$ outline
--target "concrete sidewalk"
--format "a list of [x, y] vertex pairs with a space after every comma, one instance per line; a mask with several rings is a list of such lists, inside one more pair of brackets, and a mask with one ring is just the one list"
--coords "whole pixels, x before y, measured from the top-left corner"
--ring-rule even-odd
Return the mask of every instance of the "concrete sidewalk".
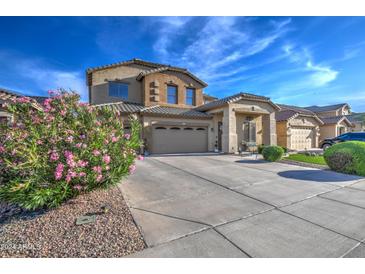
[[365, 256], [365, 246], [362, 242], [365, 238], [365, 181], [363, 177], [351, 176], [328, 171], [279, 163], [270, 163], [250, 158], [240, 158], [236, 156], [209, 154], [211, 155], [197, 155], [148, 157], [145, 161], [140, 161], [136, 173], [120, 186], [129, 205], [134, 218], [141, 230], [148, 247], [132, 257], [361, 257]]

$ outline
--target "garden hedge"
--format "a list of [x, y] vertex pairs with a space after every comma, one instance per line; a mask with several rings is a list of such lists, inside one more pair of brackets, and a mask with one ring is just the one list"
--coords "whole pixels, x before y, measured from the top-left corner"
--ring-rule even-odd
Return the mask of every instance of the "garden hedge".
[[325, 150], [324, 154], [324, 158], [327, 164], [332, 170], [337, 171], [343, 173], [365, 176], [365, 142], [355, 141], [345, 142], [336, 144], [332, 146]]
[[282, 157], [284, 153], [284, 151], [282, 147], [278, 146], [265, 146], [262, 151], [263, 158], [268, 161], [274, 162], [280, 160]]
[[35, 101], [27, 97], [16, 98], [6, 106], [8, 112], [13, 114], [15, 122], [9, 125], [2, 125], [0, 131], [0, 200], [28, 209], [36, 209], [42, 207], [56, 207], [65, 201], [82, 193], [90, 191], [96, 188], [105, 187], [118, 183], [122, 177], [134, 172], [135, 168], [136, 150], [141, 146], [140, 136], [141, 124], [136, 120], [131, 118], [131, 132], [125, 134], [120, 114], [107, 107], [101, 109], [79, 102], [79, 97], [76, 93], [60, 92], [52, 93], [50, 98], [46, 99], [42, 107], [34, 108]]

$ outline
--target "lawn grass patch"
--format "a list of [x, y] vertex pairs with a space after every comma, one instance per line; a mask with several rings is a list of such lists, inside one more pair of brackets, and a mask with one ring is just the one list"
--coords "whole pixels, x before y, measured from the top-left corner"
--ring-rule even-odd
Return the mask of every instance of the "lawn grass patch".
[[284, 160], [289, 160], [301, 162], [316, 164], [321, 165], [327, 165], [325, 161], [323, 156], [318, 155], [314, 156], [311, 156], [303, 154], [290, 154], [290, 155], [284, 158]]

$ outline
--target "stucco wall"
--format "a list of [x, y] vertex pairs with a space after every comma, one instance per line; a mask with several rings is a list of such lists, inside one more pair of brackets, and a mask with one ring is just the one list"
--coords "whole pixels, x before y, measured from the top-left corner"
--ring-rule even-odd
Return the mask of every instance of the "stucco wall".
[[288, 139], [287, 129], [288, 125], [287, 126], [287, 121], [276, 122], [277, 134], [277, 143], [279, 146], [286, 147], [290, 147], [290, 143]]
[[137, 65], [130, 65], [128, 66], [123, 66], [105, 69], [98, 71], [92, 72], [92, 85], [90, 88], [90, 100], [91, 104], [100, 104], [104, 103], [121, 101], [123, 98], [114, 97], [110, 97], [108, 93], [108, 81], [117, 81], [129, 84], [128, 91], [128, 101], [139, 103], [143, 103], [142, 96], [142, 83], [136, 80], [136, 78], [141, 71], [150, 68], [146, 67]]
[[[147, 70], [152, 68], [133, 64], [132, 65], [109, 68], [93, 72], [92, 75], [92, 85], [90, 88], [90, 100], [91, 104], [99, 104], [111, 102], [117, 102], [123, 100], [122, 98], [109, 96], [108, 83], [110, 81], [115, 81], [128, 84], [128, 101], [144, 104], [147, 106], [154, 105], [165, 105], [179, 107], [187, 107], [191, 108], [192, 106], [186, 105], [186, 88], [191, 88], [195, 89], [195, 106], [202, 105], [203, 103], [203, 86], [193, 78], [181, 72], [168, 71], [146, 75], [141, 82], [135, 79], [143, 70]], [[177, 85], [178, 93], [178, 104], [167, 104], [167, 84]]]
[[[162, 73], [155, 73], [145, 76], [143, 81], [144, 93], [143, 97], [144, 99], [144, 103], [146, 106], [155, 105], [174, 106], [191, 108], [191, 105], [186, 105], [186, 89], [191, 88], [195, 89], [195, 106], [203, 105], [203, 98], [202, 85], [200, 84], [190, 77], [182, 73], [166, 71]], [[172, 85], [177, 87], [177, 92], [178, 94], [177, 98], [178, 104], [167, 104], [167, 86]]]
[[337, 136], [337, 125], [333, 124], [331, 125], [326, 125], [320, 126], [320, 136], [319, 138], [320, 142], [327, 138], [332, 138]]

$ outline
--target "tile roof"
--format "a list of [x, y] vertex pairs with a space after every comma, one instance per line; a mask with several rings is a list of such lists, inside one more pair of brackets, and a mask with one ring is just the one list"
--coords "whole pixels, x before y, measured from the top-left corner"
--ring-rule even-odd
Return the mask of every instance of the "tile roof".
[[101, 108], [110, 108], [113, 110], [118, 111], [122, 113], [136, 113], [140, 111], [140, 110], [144, 108], [145, 107], [141, 104], [129, 102], [119, 101], [121, 102], [109, 103], [94, 105], [94, 107]]
[[283, 110], [291, 110], [301, 114], [315, 115], [315, 113], [305, 108], [296, 106], [281, 104], [276, 104]]
[[275, 118], [277, 122], [286, 121], [297, 116], [298, 116], [298, 112], [292, 111], [294, 110], [283, 110], [275, 113]]
[[323, 123], [319, 117], [313, 112], [304, 108], [290, 105], [278, 104], [278, 106], [282, 109], [274, 114], [277, 122], [284, 121], [294, 118], [300, 115], [312, 117], [320, 122], [320, 124], [324, 124]]
[[[0, 88], [0, 104], [2, 104], [13, 98], [22, 97], [28, 97], [34, 99], [36, 99], [32, 96], [28, 96], [16, 91], [11, 90], [2, 88]], [[41, 109], [41, 107], [38, 101], [33, 103], [32, 102], [32, 106], [37, 109]]]
[[336, 124], [344, 120], [350, 125], [353, 125], [351, 121], [346, 117], [348, 116], [334, 116], [330, 117], [321, 117], [321, 119], [325, 125], [332, 124]]
[[126, 65], [135, 64], [152, 68], [142, 72], [137, 76], [137, 80], [141, 80], [144, 76], [152, 73], [166, 71], [166, 70], [175, 71], [187, 74], [188, 75], [200, 83], [205, 87], [207, 86], [207, 83], [206, 83], [188, 71], [187, 69], [170, 65], [151, 62], [145, 61], [140, 59], [134, 58], [135, 59], [115, 63], [96, 67], [92, 68], [88, 68], [86, 71], [87, 77], [87, 81], [88, 85], [91, 85], [91, 76], [90, 76], [92, 72], [105, 69], [110, 68]]
[[176, 116], [180, 117], [199, 118], [208, 119], [212, 117], [212, 116], [203, 112], [198, 111], [194, 109], [178, 108], [172, 107], [162, 106], [156, 105], [158, 106], [147, 107], [139, 111], [143, 114], [159, 115], [166, 116]]
[[48, 98], [50, 97], [44, 96], [27, 96], [31, 98], [32, 98], [38, 102], [39, 104], [43, 104], [44, 101]]
[[281, 108], [276, 105], [270, 101], [270, 98], [258, 95], [248, 93], [244, 93], [243, 92], [236, 94], [213, 101], [203, 105], [195, 108], [195, 110], [201, 111], [205, 111], [214, 108], [222, 106], [228, 103], [233, 103], [242, 99], [248, 99], [262, 101], [267, 102], [274, 106], [275, 108], [279, 110]]
[[119, 102], [102, 104], [96, 105], [93, 107], [102, 108], [111, 108], [112, 110], [130, 114], [133, 113], [138, 113], [148, 115], [153, 115], [173, 117], [192, 118], [197, 118], [208, 119], [212, 117], [204, 112], [197, 111], [193, 109], [180, 108], [164, 106], [157, 105], [153, 106], [146, 107], [141, 104], [122, 101]]
[[144, 61], [140, 59], [134, 58], [135, 59], [124, 61], [118, 62], [101, 66], [99, 66], [91, 68], [87, 68], [87, 73], [91, 73], [92, 72], [109, 68], [117, 67], [122, 65], [137, 64], [150, 67], [152, 68], [165, 67], [169, 65], [167, 65]]
[[218, 98], [205, 93], [203, 93], [203, 97], [208, 99], [217, 100]]
[[149, 70], [142, 71], [137, 77], [136, 79], [138, 80], [142, 80], [144, 76], [154, 73], [167, 71], [171, 71], [180, 72], [186, 74], [198, 82], [205, 87], [209, 85], [191, 73], [186, 69], [182, 68], [167, 66], [162, 66], [164, 67], [160, 67]]
[[25, 96], [19, 92], [3, 88], [0, 87], [0, 89], [1, 97], [4, 98], [8, 96], [9, 97], [13, 96], [18, 97]]
[[331, 105], [323, 106], [313, 106], [305, 107], [305, 109], [318, 113], [316, 112], [324, 112], [336, 110], [341, 108], [347, 105], [348, 107], [348, 104], [347, 103], [344, 103], [340, 104]]
[[299, 116], [311, 117], [318, 121], [319, 123], [319, 124], [323, 125], [324, 124], [321, 118], [314, 114], [306, 114], [297, 112], [293, 110], [282, 110], [284, 111], [279, 111], [275, 113], [275, 118], [277, 122], [286, 121], [293, 119]]

